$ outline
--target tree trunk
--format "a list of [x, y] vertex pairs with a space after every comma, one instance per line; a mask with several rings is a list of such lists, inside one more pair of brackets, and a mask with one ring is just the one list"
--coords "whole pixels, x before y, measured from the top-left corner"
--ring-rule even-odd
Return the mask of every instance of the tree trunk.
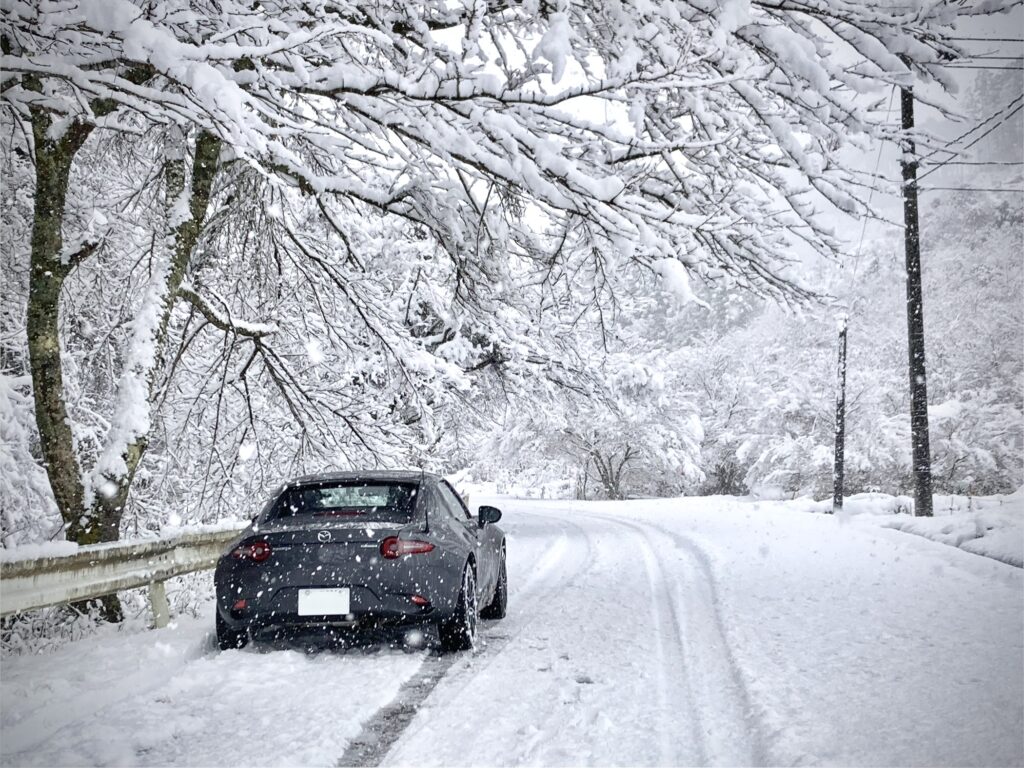
[[[192, 169], [192, 184], [189, 193], [189, 217], [172, 229], [173, 246], [166, 284], [160, 300], [160, 315], [153, 342], [155, 350], [153, 367], [146, 372], [150, 405], [153, 401], [164, 359], [171, 315], [196, 245], [201, 233], [218, 167], [218, 159], [221, 145], [219, 139], [204, 131], [198, 135]], [[103, 492], [95, 493], [92, 505], [86, 518], [91, 528], [105, 531], [112, 530], [116, 539], [133, 479], [148, 445], [149, 434], [139, 434], [126, 443], [121, 452], [126, 471], [119, 475], [110, 473], [102, 475]], [[166, 203], [170, 211], [185, 189], [185, 168], [183, 159], [175, 158], [168, 161], [165, 167]]]
[[847, 354], [847, 318], [844, 313], [839, 320], [839, 332], [837, 378], [834, 459], [833, 486], [833, 499], [832, 514], [838, 514], [842, 512], [845, 474], [845, 427], [846, 405], [845, 393], [846, 389]]
[[[107, 525], [89, 528], [85, 514], [85, 484], [66, 407], [60, 344], [60, 298], [64, 282], [75, 267], [94, 251], [96, 243], [85, 243], [74, 253], [65, 254], [62, 230], [70, 174], [76, 155], [92, 132], [94, 125], [75, 120], [62, 132], [54, 130], [53, 116], [45, 109], [34, 105], [30, 111], [35, 166], [34, 215], [30, 247], [29, 291], [26, 315], [26, 327], [36, 424], [39, 432], [42, 461], [69, 540], [84, 544], [117, 539], [117, 528]], [[136, 85], [149, 79], [154, 72], [148, 65], [127, 67], [122, 74]], [[110, 620], [121, 620], [121, 609], [115, 594], [102, 599], [102, 613]], [[107, 99], [95, 99], [90, 105], [94, 117], [103, 117], [113, 112], [117, 104]], [[21, 83], [26, 90], [43, 93], [43, 83], [39, 76], [24, 75]], [[6, 55], [13, 48], [7, 36], [1, 36], [0, 47]]]
[[36, 420], [40, 436], [42, 458], [58, 508], [66, 525], [69, 540], [76, 541], [84, 508], [84, 487], [64, 398], [59, 329], [59, 305], [62, 286], [77, 259], [61, 259], [63, 244], [61, 229], [71, 166], [75, 155], [91, 132], [91, 126], [76, 123], [58, 140], [48, 137], [51, 121], [49, 114], [41, 109], [32, 109], [36, 180], [33, 229], [31, 240], [30, 275], [26, 324]]
[[[63, 248], [62, 227], [70, 173], [75, 156], [92, 131], [92, 126], [76, 122], [59, 138], [48, 136], [52, 121], [49, 113], [33, 107], [32, 117], [36, 178], [30, 260], [30, 274], [26, 324], [35, 413], [43, 462], [59, 511], [65, 524], [67, 540], [83, 544], [117, 539], [117, 531], [106, 528], [87, 529], [84, 525], [84, 485], [65, 402], [59, 328], [60, 298], [64, 281], [78, 262], [92, 251], [92, 245], [62, 259]], [[124, 617], [117, 595], [109, 595], [100, 599], [100, 613], [106, 620], [116, 622]], [[84, 613], [89, 609], [86, 601], [73, 606]]]
[[613, 466], [613, 457], [608, 455], [607, 460], [597, 452], [593, 450], [592, 455], [595, 467], [598, 473], [598, 477], [604, 490], [606, 497], [610, 500], [620, 500], [622, 496], [619, 481], [619, 477]]

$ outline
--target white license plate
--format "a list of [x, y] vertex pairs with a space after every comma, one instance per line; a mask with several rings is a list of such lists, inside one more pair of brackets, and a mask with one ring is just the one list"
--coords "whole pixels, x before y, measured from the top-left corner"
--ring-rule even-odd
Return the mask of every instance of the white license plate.
[[316, 589], [300, 589], [298, 595], [298, 615], [302, 616], [321, 615], [335, 615], [348, 614], [350, 610], [350, 588], [318, 588]]

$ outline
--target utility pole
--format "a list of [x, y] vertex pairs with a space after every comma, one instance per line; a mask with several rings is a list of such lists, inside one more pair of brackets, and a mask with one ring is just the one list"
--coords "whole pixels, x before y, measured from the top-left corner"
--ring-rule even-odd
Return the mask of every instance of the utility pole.
[[835, 451], [833, 481], [834, 490], [832, 513], [837, 514], [842, 513], [843, 503], [845, 442], [845, 395], [847, 356], [847, 334], [848, 318], [844, 312], [838, 318], [839, 337], [838, 352], [835, 434]]
[[[906, 277], [912, 453], [915, 488], [915, 515], [932, 517], [932, 487], [929, 436], [922, 284], [921, 276], [916, 147], [910, 133], [914, 127], [914, 99], [912, 87], [901, 87], [901, 115], [904, 134], [901, 157], [905, 230]], [[910, 58], [901, 55], [902, 62], [910, 69]]]

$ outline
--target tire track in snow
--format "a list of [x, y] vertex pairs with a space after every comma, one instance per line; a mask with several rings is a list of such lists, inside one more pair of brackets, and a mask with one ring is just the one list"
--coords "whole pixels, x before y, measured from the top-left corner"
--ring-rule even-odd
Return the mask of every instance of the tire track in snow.
[[[650, 692], [657, 725], [652, 730], [653, 761], [659, 764], [762, 765], [758, 723], [751, 719], [747, 695], [725, 639], [715, 587], [705, 553], [693, 542], [653, 526], [616, 516], [573, 510], [574, 519], [531, 511], [531, 517], [553, 519], [559, 536], [545, 551], [516, 595], [507, 621], [493, 628], [499, 632], [513, 622], [511, 634], [482, 633], [489, 646], [475, 655], [462, 655], [435, 674], [423, 670], [424, 685], [411, 681], [407, 687], [416, 704], [400, 697], [380, 712], [380, 729], [388, 734], [377, 747], [357, 753], [347, 751], [342, 764], [379, 765], [404, 744], [414, 743], [494, 664], [513, 641], [544, 615], [543, 603], [588, 576], [596, 589], [618, 571], [592, 558], [593, 547], [612, 558], [610, 564], [631, 562], [637, 591], [649, 593], [647, 606], [642, 600], [635, 605], [649, 630], [649, 652], [659, 659]], [[440, 684], [437, 715], [415, 719], [416, 710]], [[530, 763], [546, 752], [527, 749], [515, 759]], [[539, 745], [554, 733], [542, 728]], [[609, 547], [601, 541], [610, 532], [615, 543]], [[573, 528], [571, 547], [566, 535]], [[675, 544], [666, 550], [666, 538]]]
[[[679, 613], [675, 600], [676, 583], [663, 572], [660, 557], [645, 530], [624, 523], [620, 518], [581, 514], [570, 519], [579, 531], [580, 551], [587, 545], [595, 555], [561, 588], [567, 592], [579, 585], [593, 601], [593, 612], [575, 597], [551, 601], [576, 605], [567, 615], [582, 634], [565, 633], [564, 614], [552, 612], [550, 605], [532, 605], [532, 627], [554, 631], [551, 645], [538, 656], [529, 644], [515, 643], [464, 679], [455, 671], [441, 684], [434, 699], [436, 712], [424, 712], [384, 759], [385, 763], [445, 765], [450, 764], [591, 764], [695, 765], [708, 763], [705, 734], [695, 708], [702, 703], [691, 692]], [[486, 725], [475, 713], [486, 710], [489, 689], [517, 680], [522, 672], [522, 696], [537, 696], [532, 705], [524, 707], [521, 700], [509, 702], [515, 718], [480, 748], [465, 739]], [[553, 683], [539, 682], [535, 672], [547, 672], [581, 644], [587, 669], [574, 672], [570, 663], [556, 671]], [[589, 623], [596, 620], [603, 628], [618, 627], [631, 630], [625, 642]], [[437, 739], [440, 727], [466, 749], [455, 749]], [[754, 761], [717, 757], [711, 764], [748, 764]], [[469, 727], [456, 712], [459, 706], [468, 706]], [[591, 693], [581, 699], [578, 693], [581, 685]], [[631, 656], [640, 664], [622, 660]], [[565, 706], [580, 706], [575, 713]]]
[[742, 708], [750, 724], [748, 731], [750, 745], [754, 756], [753, 764], [769, 764], [773, 761], [768, 753], [766, 731], [763, 723], [758, 715], [759, 710], [751, 698], [745, 676], [736, 660], [734, 652], [728, 641], [728, 634], [722, 612], [722, 606], [718, 591], [718, 583], [709, 555], [696, 540], [680, 532], [671, 530], [653, 521], [637, 521], [649, 531], [654, 531], [671, 539], [679, 550], [684, 550], [691, 558], [691, 565], [698, 569], [703, 583], [707, 589], [709, 603], [713, 609], [713, 619], [717, 634], [721, 639], [722, 647], [728, 658], [734, 690], [739, 697]]
[[[657, 638], [659, 668], [683, 671], [688, 667], [685, 650], [680, 642], [682, 635], [681, 626], [672, 597], [668, 592], [664, 571], [647, 537], [628, 526], [641, 547], [650, 590], [650, 605]], [[699, 747], [699, 764], [707, 763], [706, 752], [701, 729], [698, 725], [699, 713], [695, 705], [692, 689], [684, 675], [684, 685], [677, 687], [682, 691], [683, 705], [682, 709], [688, 716], [693, 742]], [[682, 763], [679, 745], [679, 738], [673, 739], [674, 731], [669, 726], [659, 730], [661, 759], [664, 764], [677, 765]], [[658, 683], [660, 708], [666, 719], [666, 724], [671, 719], [678, 720], [679, 708], [672, 708], [670, 689], [676, 689], [669, 676], [659, 676]], [[665, 643], [670, 633], [674, 634], [674, 643]], [[667, 606], [668, 622], [666, 627], [663, 606]], [[669, 665], [668, 659], [670, 655], [675, 657], [673, 666]]]
[[[510, 604], [515, 606], [502, 621], [492, 628], [481, 628], [481, 639], [486, 643], [481, 649], [465, 654], [428, 657], [420, 671], [404, 684], [395, 699], [372, 715], [364, 724], [361, 733], [352, 740], [337, 763], [339, 767], [367, 768], [380, 765], [391, 749], [405, 733], [420, 707], [453, 666], [455, 675], [470, 673], [462, 683], [461, 690], [490, 665], [501, 651], [527, 628], [534, 618], [527, 615], [528, 606], [556, 591], [569, 587], [590, 559], [590, 542], [585, 535], [581, 537], [586, 542], [585, 553], [572, 559], [564, 557], [567, 551], [572, 551], [567, 532], [571, 528], [582, 534], [580, 527], [559, 516], [530, 512], [534, 516], [553, 520], [561, 531], [558, 538], [544, 550], [523, 586], [510, 592]], [[503, 624], [517, 621], [522, 620], [509, 635], [500, 633]], [[559, 571], [564, 571], [563, 578], [557, 578]]]
[[[611, 522], [635, 532], [643, 538], [645, 557], [659, 574], [667, 596], [670, 615], [680, 642], [683, 667], [680, 672], [692, 698], [692, 720], [704, 757], [703, 763], [713, 765], [765, 765], [761, 724], [756, 719], [742, 675], [727, 642], [716, 585], [708, 556], [693, 540], [656, 524], [586, 511], [579, 514]], [[664, 565], [664, 547], [656, 547], [651, 535], [670, 538], [683, 556], [677, 561], [682, 570]]]
[[337, 766], [376, 766], [413, 719], [420, 705], [429, 695], [458, 657], [454, 656], [432, 656], [425, 660], [420, 670], [402, 686], [397, 697], [370, 717], [364, 724], [361, 733], [350, 741], [343, 755], [337, 762]]

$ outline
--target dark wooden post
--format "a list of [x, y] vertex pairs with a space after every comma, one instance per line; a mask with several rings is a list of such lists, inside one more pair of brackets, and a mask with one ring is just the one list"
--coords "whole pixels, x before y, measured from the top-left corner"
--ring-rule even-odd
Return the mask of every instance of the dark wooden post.
[[[932, 517], [932, 488], [929, 439], [927, 388], [921, 271], [916, 148], [912, 136], [914, 125], [914, 99], [912, 87], [902, 87], [901, 92], [901, 115], [904, 134], [901, 157], [905, 230], [906, 278], [911, 425], [912, 437], [912, 457], [915, 482], [915, 515]], [[904, 63], [910, 68], [909, 58], [902, 56]]]
[[848, 321], [846, 313], [838, 317], [839, 338], [838, 349], [837, 382], [835, 426], [835, 451], [833, 481], [833, 503], [832, 510], [833, 514], [841, 513], [843, 504], [845, 439], [845, 394], [847, 359], [847, 331]]

